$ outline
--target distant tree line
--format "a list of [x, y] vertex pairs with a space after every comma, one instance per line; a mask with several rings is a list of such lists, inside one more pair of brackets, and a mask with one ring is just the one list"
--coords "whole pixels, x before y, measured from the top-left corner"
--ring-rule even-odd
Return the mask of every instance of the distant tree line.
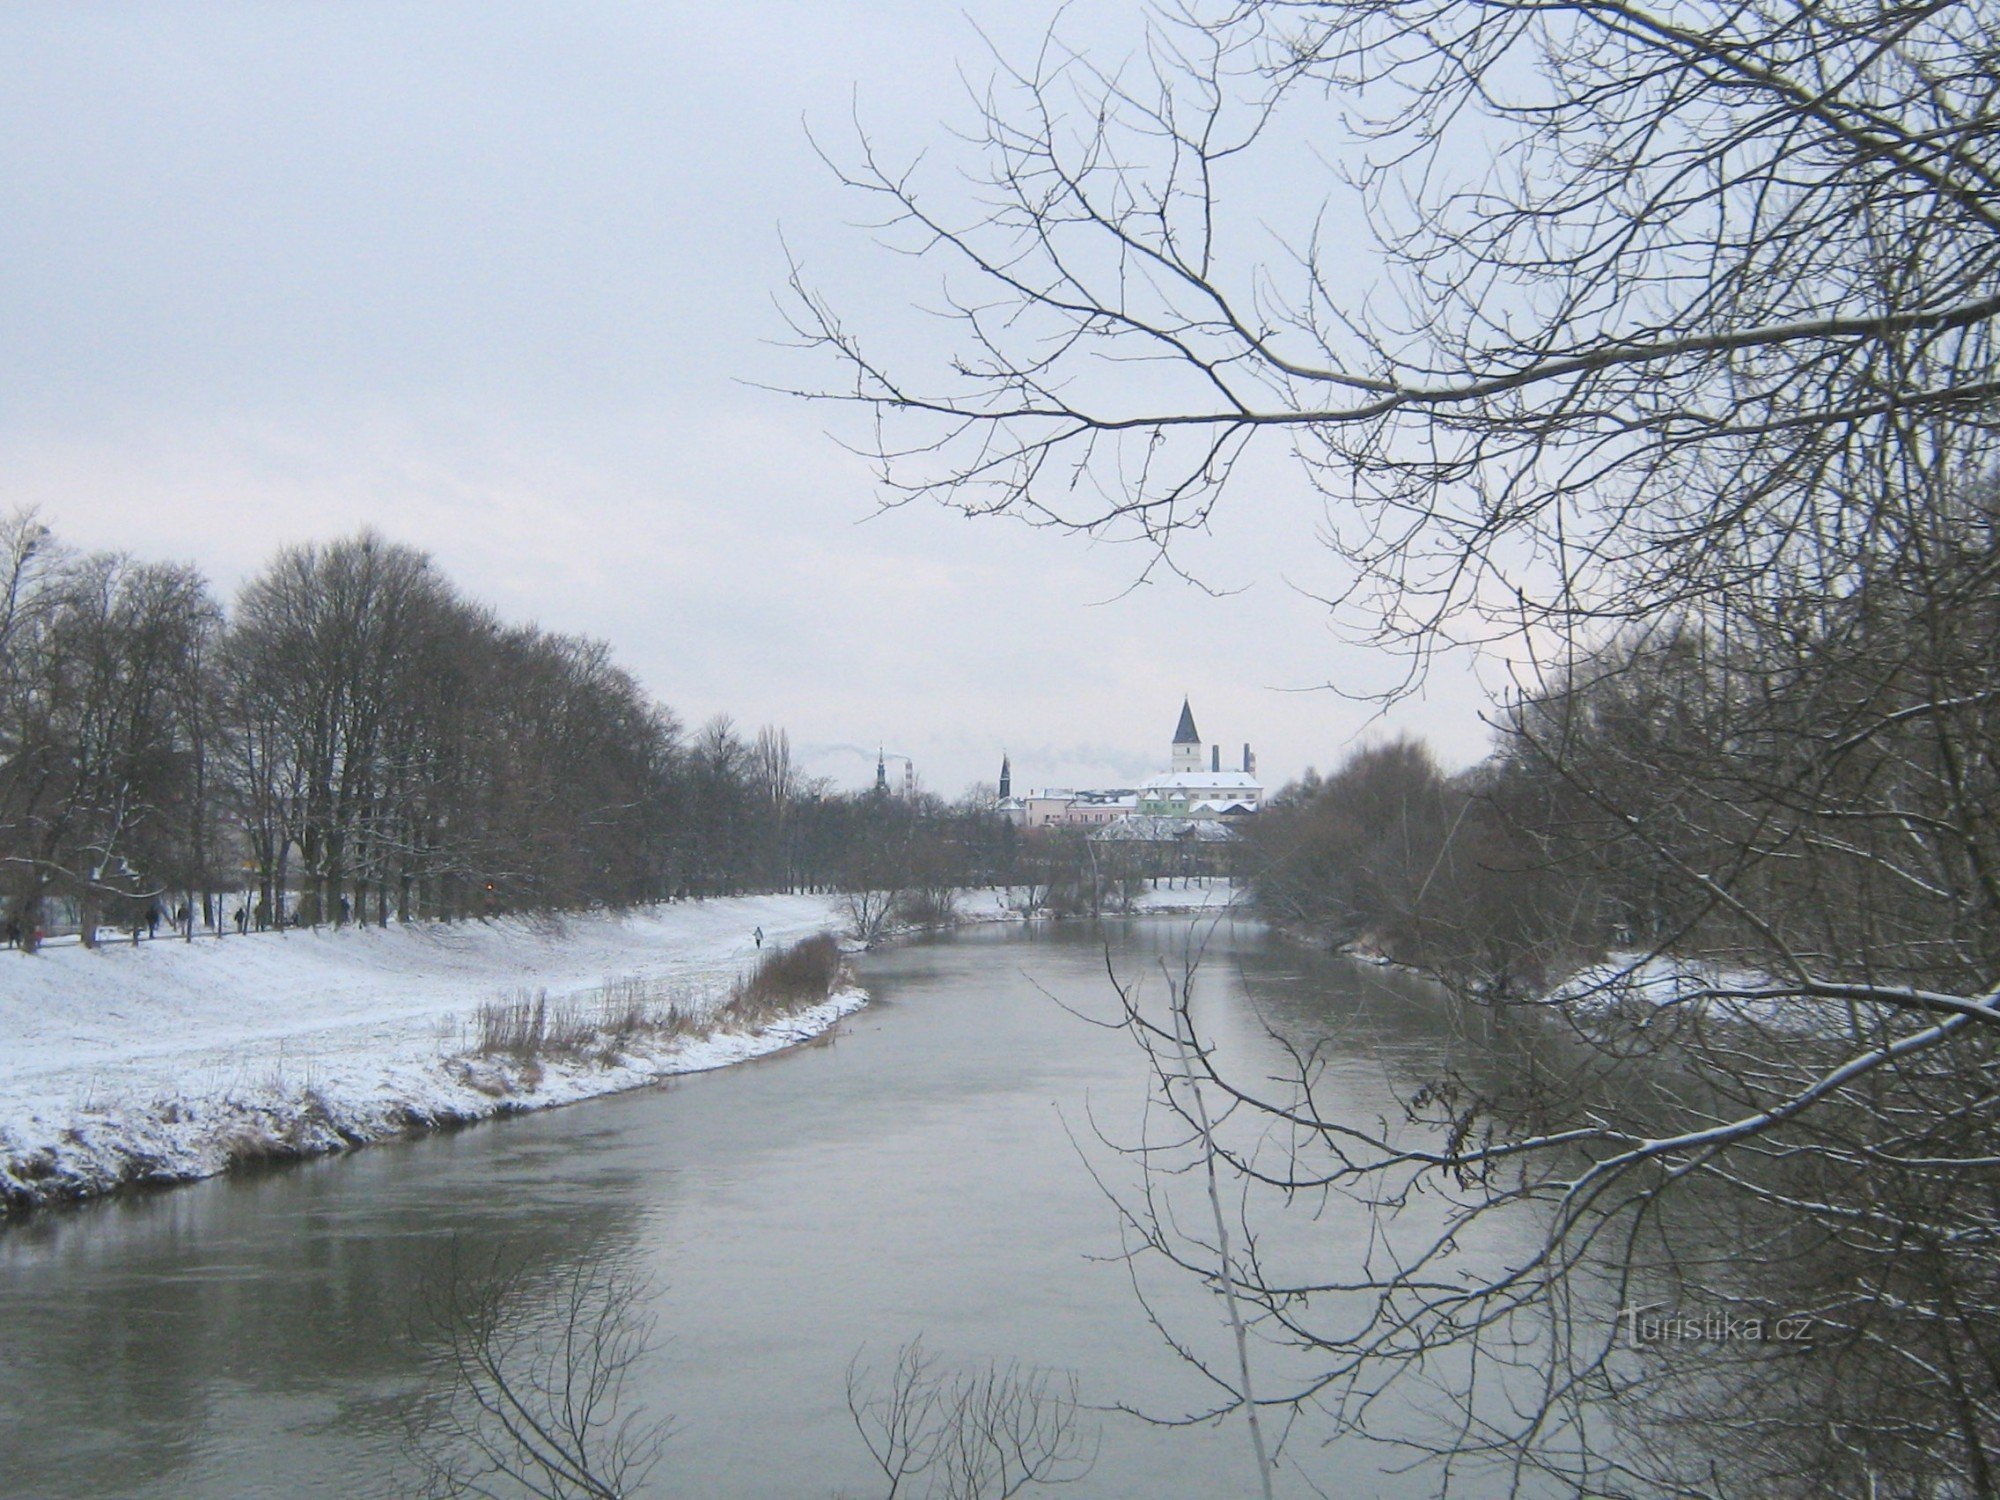
[[93, 943], [106, 925], [123, 930], [163, 920], [242, 925], [449, 918], [772, 890], [847, 888], [898, 872], [894, 884], [942, 886], [1003, 872], [1012, 833], [985, 805], [838, 793], [797, 767], [786, 731], [769, 726], [748, 737], [722, 716], [691, 731], [644, 690], [602, 642], [507, 623], [461, 594], [424, 553], [371, 534], [282, 550], [225, 609], [195, 569], [71, 550], [28, 514], [0, 525], [0, 900], [9, 941], [29, 944], [62, 913]]
[[1258, 827], [1257, 891], [1274, 914], [1342, 941], [1368, 940], [1395, 956], [1500, 987], [1539, 982], [1565, 963], [1614, 945], [1736, 956], [1843, 980], [1951, 992], [1981, 989], [2000, 963], [2000, 513], [1989, 483], [1939, 501], [1925, 528], [1835, 590], [1798, 578], [1693, 604], [1606, 635], [1504, 709], [1495, 755], [1471, 771], [1447, 777], [1421, 745], [1405, 740], [1360, 751], [1325, 779], [1310, 775], [1276, 795]]
[[1459, 776], [1446, 776], [1424, 744], [1403, 738], [1357, 751], [1324, 779], [1312, 770], [1272, 796], [1251, 831], [1250, 882], [1261, 910], [1276, 920], [1339, 945], [1355, 944], [1451, 978], [1496, 988], [1537, 982], [1602, 932], [1574, 920], [1567, 880], [1542, 859], [1530, 819], [1521, 818], [1524, 789], [1504, 755]]

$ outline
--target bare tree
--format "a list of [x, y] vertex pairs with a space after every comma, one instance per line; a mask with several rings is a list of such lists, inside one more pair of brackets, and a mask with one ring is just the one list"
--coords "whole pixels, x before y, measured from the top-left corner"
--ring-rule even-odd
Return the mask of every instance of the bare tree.
[[756, 801], [761, 842], [764, 884], [786, 891], [796, 889], [799, 877], [793, 809], [800, 796], [802, 777], [794, 760], [787, 730], [768, 725], [761, 727], [750, 752], [749, 775]]
[[[1884, 449], [1905, 459], [1952, 433], [1986, 433], [1994, 316], [1993, 14], [1985, 3], [1646, 7], [1431, 0], [1243, 0], [1209, 21], [1153, 16], [1136, 57], [1112, 67], [1050, 40], [980, 95], [968, 194], [935, 185], [864, 138], [841, 158], [841, 178], [879, 207], [882, 236], [944, 278], [949, 336], [933, 364], [878, 353], [795, 271], [798, 332], [841, 363], [849, 380], [810, 394], [861, 403], [877, 419], [887, 492], [1086, 531], [1131, 530], [1164, 546], [1212, 519], [1244, 448], [1267, 433], [1289, 440], [1336, 501], [1328, 516], [1370, 633], [1423, 650], [1468, 617], [1515, 630], [1737, 583], [1866, 513]], [[1257, 241], [1230, 213], [1305, 201], [1301, 239]], [[1304, 182], [1285, 145], [1302, 137], [1340, 155]], [[1380, 286], [1354, 286], [1337, 260], [1380, 265]]]
[[[1288, 1198], [1332, 1194], [1399, 1225], [1363, 1265], [1329, 1275], [1249, 1259], [1224, 1272], [1257, 1305], [1257, 1327], [1323, 1356], [1277, 1403], [1365, 1428], [1377, 1393], [1420, 1370], [1456, 1396], [1462, 1429], [1439, 1448], [1446, 1483], [1480, 1454], [1578, 1486], [1731, 1488], [1727, 1478], [1650, 1471], [1601, 1433], [1606, 1414], [1644, 1392], [1587, 1293], [1672, 1285], [1715, 1299], [1752, 1295], [1716, 1251], [1797, 1270], [1826, 1323], [1817, 1370], [1852, 1364], [1839, 1417], [1816, 1428], [1853, 1486], [1993, 1495], [1996, 1436], [1992, 1053], [2000, 1017], [2000, 864], [1992, 749], [2000, 689], [1992, 365], [2000, 296], [2000, 12], [1988, 1], [1646, 5], [1245, 0], [1208, 13], [1153, 14], [1133, 56], [1113, 65], [1051, 39], [981, 93], [961, 184], [898, 163], [866, 136], [833, 157], [892, 243], [943, 280], [941, 358], [882, 349], [794, 270], [796, 328], [843, 373], [811, 394], [857, 403], [871, 416], [886, 495], [1149, 542], [1166, 567], [1183, 532], [1228, 520], [1233, 474], [1249, 446], [1275, 435], [1326, 497], [1335, 615], [1360, 637], [1406, 652], [1409, 686], [1450, 642], [1504, 642], [1522, 677], [1502, 716], [1502, 789], [1537, 812], [1548, 860], [1599, 882], [1656, 956], [1698, 961], [1664, 1006], [1629, 973], [1557, 1007], [1506, 1076], [1413, 1081], [1411, 1119], [1374, 1129], [1319, 1109], [1309, 1059], [1284, 1088], [1227, 1079], [1208, 1048], [1132, 1013], [1184, 1140], [1205, 1140], [1174, 1079], [1191, 1074], [1277, 1144], [1219, 1143], [1230, 1172]], [[1790, 1454], [1761, 1493], [1836, 1471], [1804, 1453], [1814, 1401], [1709, 1428], [1754, 1448], [1760, 1421]], [[1533, 1250], [1498, 1270], [1471, 1257], [1474, 1223], [1534, 1222]], [[1213, 1278], [1214, 1254], [1141, 1212], [1144, 1244]]]
[[883, 935], [918, 878], [918, 809], [903, 799], [872, 793], [850, 801], [837, 875], [838, 888], [854, 936], [864, 943], [873, 943]]
[[436, 1365], [439, 1389], [421, 1410], [410, 1437], [428, 1496], [532, 1496], [539, 1500], [627, 1500], [641, 1493], [660, 1462], [671, 1431], [671, 1419], [644, 1420], [625, 1406], [628, 1377], [654, 1348], [656, 1327], [645, 1281], [606, 1257], [590, 1257], [545, 1274], [505, 1251], [468, 1265], [455, 1243], [438, 1276], [425, 1288], [417, 1333]]
[[863, 881], [841, 892], [841, 901], [852, 935], [864, 945], [872, 945], [881, 939], [897, 909], [902, 892], [898, 883], [901, 877], [890, 872], [885, 864], [877, 862], [872, 865], [871, 873], [856, 878]]
[[[1858, 1013], [1867, 1034], [1799, 1028], [1799, 1014], [1752, 1003], [1750, 987], [1720, 977], [1683, 979], [1668, 996], [1633, 993], [1615, 973], [1527, 1027], [1472, 1013], [1482, 1041], [1454, 1068], [1406, 1075], [1403, 1119], [1354, 1119], [1319, 1049], [1273, 1034], [1288, 1067], [1246, 1080], [1195, 1027], [1191, 966], [1168, 974], [1164, 1004], [1115, 979], [1126, 1025], [1150, 1062], [1157, 1106], [1140, 1141], [1109, 1140], [1143, 1166], [1136, 1192], [1115, 1194], [1135, 1258], [1157, 1258], [1227, 1295], [1240, 1342], [1232, 1353], [1210, 1349], [1148, 1306], [1168, 1345], [1217, 1388], [1213, 1406], [1156, 1418], [1203, 1422], [1250, 1410], [1372, 1438], [1435, 1464], [1439, 1493], [1548, 1479], [1582, 1494], [1992, 1494], [1989, 1456], [2000, 1428], [1991, 1329], [2000, 1291], [1991, 1250], [2000, 1240], [1988, 1165], [2000, 1140], [1987, 1043], [1957, 1016], [1914, 1028]], [[1353, 1259], [1329, 1264], [1313, 1226], [1369, 1225]], [[1253, 1394], [1242, 1329], [1267, 1365]], [[1236, 1217], [1227, 1227], [1214, 1212], [1217, 1174]], [[1662, 1344], [1632, 1322], [1642, 1313], [1669, 1325]], [[1207, 1215], [1185, 1197], [1208, 1182]]]
[[943, 1370], [919, 1339], [901, 1347], [879, 1383], [857, 1357], [847, 1373], [847, 1405], [857, 1431], [884, 1479], [883, 1500], [1003, 1500], [1030, 1488], [1068, 1483], [1086, 1476], [1096, 1460], [1096, 1436], [1081, 1424], [1075, 1378], [1011, 1365], [990, 1365], [974, 1370]]

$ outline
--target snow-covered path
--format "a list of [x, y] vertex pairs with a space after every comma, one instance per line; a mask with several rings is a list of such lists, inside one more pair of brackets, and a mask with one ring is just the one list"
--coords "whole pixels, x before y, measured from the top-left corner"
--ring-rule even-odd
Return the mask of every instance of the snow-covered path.
[[715, 1002], [756, 958], [755, 929], [774, 945], [841, 925], [835, 897], [761, 896], [663, 906], [628, 914], [328, 931], [112, 943], [94, 952], [66, 944], [31, 955], [0, 953], [0, 1204], [102, 1191], [121, 1182], [207, 1176], [246, 1156], [325, 1150], [397, 1132], [411, 1123], [559, 1103], [773, 1050], [823, 1028], [863, 1001], [852, 993], [758, 1035], [688, 1039], [605, 1066], [542, 1069], [527, 1094], [501, 1093], [452, 1065], [481, 1003], [545, 991], [552, 1001], [635, 977], [698, 1004]]

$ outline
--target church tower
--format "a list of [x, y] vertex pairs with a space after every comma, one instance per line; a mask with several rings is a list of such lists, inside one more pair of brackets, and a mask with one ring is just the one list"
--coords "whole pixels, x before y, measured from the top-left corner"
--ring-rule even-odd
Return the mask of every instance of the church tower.
[[1203, 743], [1193, 720], [1188, 700], [1184, 697], [1183, 706], [1171, 749], [1170, 769], [1172, 773], [1197, 773], [1203, 770], [1202, 760]]
[[874, 791], [877, 796], [884, 797], [888, 794], [888, 785], [886, 775], [885, 755], [879, 748]]
[[1003, 751], [1003, 760], [999, 775], [998, 798], [1003, 803], [1011, 798], [1011, 769], [1009, 757]]

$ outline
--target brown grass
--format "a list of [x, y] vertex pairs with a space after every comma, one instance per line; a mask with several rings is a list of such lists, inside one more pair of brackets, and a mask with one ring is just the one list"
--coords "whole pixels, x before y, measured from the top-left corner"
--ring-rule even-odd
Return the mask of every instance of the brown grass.
[[786, 947], [777, 947], [763, 954], [753, 972], [736, 980], [729, 998], [716, 1012], [717, 1029], [755, 1029], [825, 1000], [842, 976], [841, 956], [837, 939], [831, 933], [821, 933]]
[[524, 1065], [547, 1057], [608, 1061], [640, 1041], [660, 1041], [701, 1032], [695, 1007], [677, 994], [635, 978], [615, 981], [590, 995], [551, 1001], [546, 992], [517, 992], [511, 999], [485, 1003], [479, 1008], [473, 1052], [483, 1057], [504, 1057]]
[[764, 953], [752, 973], [738, 978], [723, 1004], [707, 1011], [677, 987], [632, 977], [611, 982], [589, 995], [552, 1001], [545, 991], [518, 991], [512, 998], [481, 1005], [469, 1051], [481, 1057], [506, 1058], [526, 1068], [548, 1057], [608, 1065], [637, 1045], [706, 1036], [718, 1030], [753, 1030], [824, 1000], [843, 975], [838, 942], [828, 933]]

